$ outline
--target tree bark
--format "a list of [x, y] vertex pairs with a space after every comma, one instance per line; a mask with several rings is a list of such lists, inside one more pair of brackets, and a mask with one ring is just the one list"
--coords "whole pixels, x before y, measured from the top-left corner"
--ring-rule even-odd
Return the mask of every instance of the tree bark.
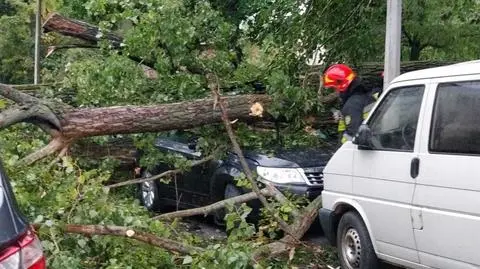
[[412, 61], [417, 61], [421, 58], [420, 57], [421, 52], [423, 49], [419, 41], [417, 40], [416, 40], [410, 44], [410, 53], [409, 60]]
[[85, 22], [78, 20], [67, 18], [57, 13], [53, 13], [48, 16], [43, 25], [44, 32], [57, 32], [63, 35], [68, 36], [79, 38], [89, 42], [95, 44], [101, 40], [105, 39], [110, 41], [114, 48], [120, 48], [123, 41], [123, 38], [110, 32], [101, 32], [97, 26], [89, 24]]
[[[67, 112], [61, 116], [62, 135], [68, 138], [78, 139], [79, 138], [103, 135], [155, 132], [178, 129], [188, 129], [199, 126], [221, 122], [221, 113], [214, 109], [214, 100], [210, 99], [201, 99], [197, 100], [152, 106], [127, 106], [115, 107], [75, 109]], [[257, 102], [267, 105], [270, 103], [270, 97], [263, 95], [241, 95], [221, 98], [226, 104], [227, 108], [231, 114], [233, 119], [246, 120], [253, 117], [249, 115], [251, 106]]]
[[[58, 104], [58, 108], [53, 104], [46, 104], [37, 98], [21, 92], [7, 85], [0, 84], [0, 95], [17, 102], [24, 107], [9, 109], [0, 113], [0, 128], [4, 128], [16, 123], [23, 121], [31, 120], [52, 135], [52, 140], [49, 145], [25, 158], [25, 164], [30, 164], [42, 158], [59, 151], [64, 150], [80, 138], [103, 135], [157, 132], [178, 129], [188, 129], [209, 124], [217, 123], [222, 121], [221, 113], [216, 108], [218, 100], [206, 99], [200, 99], [176, 103], [146, 106], [126, 106], [95, 108], [85, 108], [75, 109]], [[252, 105], [259, 103], [263, 106], [268, 105], [272, 99], [266, 95], [237, 95], [239, 96], [222, 97], [222, 101], [231, 114], [233, 119], [244, 120], [252, 120], [251, 111]]]

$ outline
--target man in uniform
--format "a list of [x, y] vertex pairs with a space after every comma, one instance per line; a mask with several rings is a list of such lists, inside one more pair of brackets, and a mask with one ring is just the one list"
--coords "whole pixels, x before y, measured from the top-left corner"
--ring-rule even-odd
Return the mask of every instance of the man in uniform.
[[342, 144], [352, 140], [363, 121], [368, 115], [368, 113], [375, 103], [381, 93], [381, 89], [368, 90], [363, 84], [361, 78], [348, 66], [344, 64], [334, 64], [325, 71], [323, 77], [323, 86], [326, 88], [332, 88], [338, 93], [341, 100], [341, 107], [340, 112], [336, 111], [334, 112], [334, 116], [338, 122], [338, 130]]

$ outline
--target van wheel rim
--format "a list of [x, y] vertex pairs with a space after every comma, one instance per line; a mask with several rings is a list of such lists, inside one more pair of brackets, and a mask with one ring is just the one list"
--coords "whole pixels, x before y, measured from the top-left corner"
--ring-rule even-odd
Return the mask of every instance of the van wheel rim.
[[361, 256], [361, 243], [359, 235], [356, 229], [350, 228], [345, 234], [342, 241], [342, 254], [343, 258], [347, 265], [348, 269], [353, 269], [360, 268]]
[[155, 197], [154, 186], [152, 181], [146, 181], [148, 182], [143, 182], [141, 187], [142, 195], [143, 202], [146, 207], [150, 208], [153, 204]]

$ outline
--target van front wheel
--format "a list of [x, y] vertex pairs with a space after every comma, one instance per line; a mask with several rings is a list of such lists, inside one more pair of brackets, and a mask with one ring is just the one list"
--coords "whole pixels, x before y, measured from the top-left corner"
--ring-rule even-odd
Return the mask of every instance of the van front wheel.
[[341, 264], [341, 268], [348, 269], [379, 269], [379, 264], [366, 227], [361, 218], [356, 212], [347, 212], [342, 217], [339, 224], [337, 232], [337, 243], [339, 259]]

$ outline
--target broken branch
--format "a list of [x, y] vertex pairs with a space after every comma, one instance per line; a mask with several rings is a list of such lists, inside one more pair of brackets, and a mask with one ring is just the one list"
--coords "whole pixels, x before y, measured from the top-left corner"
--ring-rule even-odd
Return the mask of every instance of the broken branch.
[[319, 196], [311, 202], [303, 211], [301, 216], [295, 219], [295, 221], [291, 226], [294, 233], [285, 235], [281, 240], [271, 243], [262, 247], [255, 251], [253, 255], [253, 259], [257, 260], [263, 257], [274, 257], [284, 253], [292, 247], [302, 242], [299, 240], [303, 237], [310, 227], [318, 214], [318, 211], [321, 206], [321, 196]]
[[[164, 177], [180, 173], [181, 173], [185, 170], [179, 169], [175, 169], [173, 170], [169, 170], [160, 174], [150, 177], [147, 178], [133, 179], [122, 182], [117, 183], [106, 186], [109, 189], [127, 185], [138, 184], [145, 182], [156, 180]], [[203, 159], [192, 162], [191, 167], [197, 166], [207, 162], [213, 160], [214, 156], [215, 155], [211, 155]]]
[[20, 92], [20, 91], [15, 89], [9, 85], [3, 84], [0, 83], [0, 95], [4, 96], [4, 97], [13, 101], [18, 104], [37, 103], [40, 101], [36, 98], [32, 96], [25, 93]]
[[[233, 150], [238, 157], [242, 168], [247, 178], [251, 184], [253, 190], [257, 195], [262, 204], [275, 218], [278, 222], [282, 230], [289, 234], [291, 234], [289, 225], [282, 219], [276, 213], [273, 207], [269, 203], [266, 198], [262, 194], [245, 159], [245, 158], [238, 142], [235, 135], [229, 119], [227, 110], [224, 105], [224, 103], [219, 92], [219, 81], [217, 76], [212, 73], [208, 73], [206, 77], [208, 82], [209, 87], [212, 92], [214, 99], [221, 111], [221, 117], [233, 147]], [[274, 188], [276, 187], [270, 186], [268, 188]], [[264, 184], [268, 186], [268, 182]]]
[[110, 41], [114, 48], [118, 48], [122, 45], [123, 38], [116, 35], [110, 32], [101, 32], [98, 27], [82, 21], [68, 18], [64, 17], [57, 13], [51, 13], [47, 18], [43, 26], [44, 31], [45, 33], [53, 31], [61, 34], [67, 36], [76, 37], [90, 42], [94, 44], [98, 43], [102, 38]]
[[[189, 217], [191, 216], [202, 215], [206, 216], [210, 213], [217, 210], [224, 208], [229, 204], [238, 204], [247, 202], [258, 198], [258, 196], [255, 192], [252, 192], [241, 195], [220, 201], [207, 206], [191, 209], [178, 211], [164, 214], [155, 217], [152, 219], [157, 219], [164, 220], [169, 219]], [[263, 189], [260, 191], [263, 196], [271, 196], [271, 193], [267, 189]]]
[[69, 140], [65, 140], [62, 136], [59, 136], [50, 141], [50, 143], [46, 146], [41, 149], [34, 152], [21, 160], [20, 161], [20, 165], [28, 165], [32, 164], [37, 161], [46, 157], [63, 149], [69, 147], [67, 146], [71, 143]]
[[[191, 255], [195, 253], [199, 253], [205, 250], [202, 248], [189, 245], [173, 240], [156, 236], [152, 234], [124, 227], [104, 225], [88, 225], [68, 224], [61, 228], [63, 232], [70, 233], [88, 235], [107, 235], [130, 238], [154, 246], [173, 252]], [[32, 225], [37, 229], [41, 226], [39, 225]]]

